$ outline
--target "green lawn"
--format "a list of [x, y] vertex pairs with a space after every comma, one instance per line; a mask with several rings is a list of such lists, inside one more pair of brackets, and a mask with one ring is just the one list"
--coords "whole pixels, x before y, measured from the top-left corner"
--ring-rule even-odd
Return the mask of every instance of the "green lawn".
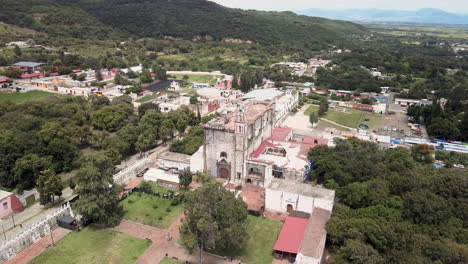
[[144, 103], [156, 98], [160, 96], [156, 94], [152, 94], [154, 95], [148, 95], [136, 100], [136, 102]]
[[248, 215], [248, 230], [249, 238], [245, 246], [241, 250], [235, 251], [217, 252], [216, 254], [223, 256], [230, 256], [240, 258], [243, 263], [256, 264], [271, 264], [273, 259], [273, 247], [282, 226], [282, 222], [275, 221]]
[[[162, 229], [166, 229], [183, 213], [183, 209], [182, 205], [173, 206], [171, 203], [174, 199], [167, 199], [146, 194], [135, 192], [121, 202], [124, 210], [124, 219], [128, 219], [128, 220]], [[153, 192], [166, 193], [166, 190], [154, 184], [153, 185]]]
[[188, 82], [204, 83], [208, 83], [215, 84], [216, 81], [218, 77], [222, 77], [220, 76], [207, 75], [199, 74], [174, 74], [174, 76], [178, 79], [183, 80], [183, 76], [186, 75], [189, 77]]
[[183, 264], [184, 262], [182, 261], [170, 258], [165, 257], [158, 263], [161, 264]]
[[[370, 130], [376, 130], [384, 125], [384, 119], [385, 115], [374, 113], [367, 112], [363, 112], [362, 118], [360, 123], [368, 125]], [[365, 121], [362, 119], [366, 119], [366, 118], [370, 120], [369, 121]]]
[[49, 96], [56, 96], [60, 97], [67, 96], [67, 95], [45, 92], [46, 91], [40, 91], [34, 90], [36, 91], [31, 91], [24, 93], [15, 92], [11, 93], [4, 92], [0, 92], [0, 102], [4, 101], [9, 100], [13, 102], [18, 103], [24, 102], [30, 100], [36, 99], [40, 99]]
[[35, 258], [29, 263], [34, 264], [56, 264], [60, 263], [77, 264], [99, 264], [103, 263], [126, 264], [133, 264], [144, 252], [150, 246], [151, 242], [143, 239], [132, 237], [122, 233], [105, 229], [101, 229], [91, 226], [79, 232], [73, 232], [58, 242], [57, 244]]
[[[329, 109], [324, 117], [325, 118], [329, 120], [348, 127], [355, 128], [358, 126], [362, 116], [364, 112], [357, 110], [349, 108], [345, 108], [346, 110], [345, 112], [333, 110], [334, 109]], [[305, 111], [304, 115], [308, 115], [312, 112], [318, 112], [319, 107], [314, 105], [312, 105]]]

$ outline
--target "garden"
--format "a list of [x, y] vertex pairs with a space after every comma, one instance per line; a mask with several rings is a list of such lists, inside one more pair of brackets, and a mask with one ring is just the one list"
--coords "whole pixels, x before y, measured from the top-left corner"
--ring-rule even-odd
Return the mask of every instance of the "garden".
[[[141, 192], [134, 192], [121, 202], [124, 212], [123, 218], [128, 220], [162, 229], [167, 229], [183, 212], [183, 208], [180, 203], [181, 201], [180, 196], [172, 198], [164, 198], [163, 196], [171, 191], [163, 188], [156, 183], [150, 182], [148, 184], [151, 186], [152, 192], [160, 194], [160, 196], [153, 195]], [[141, 184], [139, 187], [142, 188]]]

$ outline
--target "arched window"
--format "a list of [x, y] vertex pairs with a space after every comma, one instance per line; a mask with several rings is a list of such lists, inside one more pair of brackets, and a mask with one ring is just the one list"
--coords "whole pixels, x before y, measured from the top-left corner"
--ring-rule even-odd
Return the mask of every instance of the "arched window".
[[227, 153], [225, 152], [221, 152], [220, 157], [223, 158], [227, 158]]

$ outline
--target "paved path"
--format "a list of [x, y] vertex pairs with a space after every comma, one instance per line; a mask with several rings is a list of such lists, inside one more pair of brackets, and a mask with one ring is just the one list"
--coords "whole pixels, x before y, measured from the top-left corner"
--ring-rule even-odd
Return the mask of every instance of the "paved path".
[[[12, 215], [3, 220], [0, 220], [0, 229], [1, 234], [0, 238], [0, 242], [4, 241], [5, 236], [3, 235], [3, 231], [1, 228], [4, 228], [7, 237], [13, 237], [16, 233], [21, 231], [22, 228], [18, 225], [22, 224], [24, 229], [25, 227], [33, 223], [35, 219], [42, 216], [55, 210], [60, 206], [66, 201], [74, 197], [73, 192], [70, 188], [63, 189], [62, 201], [58, 202], [53, 206], [49, 208], [45, 208], [38, 203], [33, 204], [32, 206], [27, 208], [21, 212]], [[14, 227], [13, 220], [16, 226]]]
[[[176, 258], [182, 261], [189, 261], [193, 263], [198, 263], [198, 255], [190, 255], [185, 248], [177, 243], [180, 237], [179, 230], [183, 216], [182, 214], [167, 230], [161, 230], [151, 227], [131, 222], [123, 219], [120, 224], [113, 229], [115, 230], [133, 236], [151, 240], [153, 243], [137, 261], [136, 264], [150, 264], [159, 263], [166, 255], [171, 258]], [[204, 253], [203, 258], [203, 264], [225, 264], [232, 263], [234, 262], [227, 261], [215, 256]], [[173, 237], [168, 240], [168, 236]]]
[[325, 118], [321, 118], [319, 119], [335, 125], [341, 127], [348, 129], [352, 131], [356, 131], [356, 128], [353, 128], [339, 124], [333, 121], [329, 120]]
[[[50, 235], [48, 235], [43, 237], [37, 242], [31, 245], [20, 252], [13, 258], [3, 263], [5, 264], [24, 264], [30, 261], [43, 252], [52, 245], [52, 240]], [[54, 230], [52, 234], [54, 243], [56, 243], [72, 231], [59, 227]]]

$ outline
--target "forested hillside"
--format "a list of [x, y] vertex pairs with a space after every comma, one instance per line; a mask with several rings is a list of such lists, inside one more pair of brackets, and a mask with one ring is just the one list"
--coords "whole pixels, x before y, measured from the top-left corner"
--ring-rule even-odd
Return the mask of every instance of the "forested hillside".
[[201, 0], [92, 0], [3, 0], [0, 21], [33, 29], [55, 35], [94, 39], [129, 37], [161, 37], [168, 36], [187, 39], [200, 38], [220, 40], [231, 38], [265, 44], [293, 43], [312, 45], [320, 43], [342, 43], [348, 37], [354, 34], [362, 34], [367, 32], [362, 26], [348, 22], [300, 16], [290, 12], [271, 12], [249, 11], [227, 8], [209, 1]]
[[466, 171], [459, 169], [433, 169], [432, 147], [425, 145], [416, 146], [409, 150], [401, 148], [382, 150], [377, 144], [363, 141], [354, 138], [349, 140], [339, 140], [334, 148], [319, 146], [310, 151], [309, 158], [316, 163], [311, 177], [329, 188], [336, 190], [336, 203], [332, 217], [327, 226], [328, 237], [327, 242], [335, 255], [336, 263], [371, 263], [375, 264], [394, 263], [454, 263], [468, 263], [468, 176]]

